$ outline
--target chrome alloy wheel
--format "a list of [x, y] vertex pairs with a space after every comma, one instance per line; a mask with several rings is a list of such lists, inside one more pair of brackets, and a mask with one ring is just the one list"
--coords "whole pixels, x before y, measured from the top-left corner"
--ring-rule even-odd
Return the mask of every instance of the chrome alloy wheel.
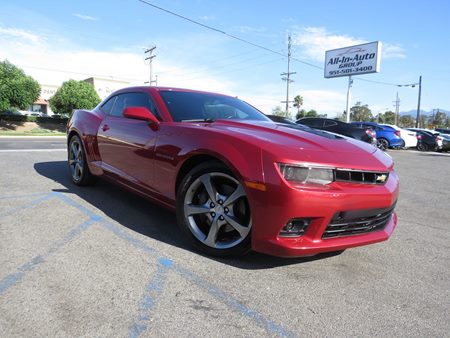
[[226, 249], [234, 247], [246, 239], [249, 234], [251, 227], [251, 223], [250, 210], [243, 186], [234, 178], [226, 173], [216, 172], [209, 172], [198, 177], [188, 188], [184, 200], [184, 217], [187, 225], [192, 233], [200, 242], [209, 247], [217, 249]]
[[82, 145], [80, 139], [77, 137], [73, 137], [70, 143], [69, 150], [69, 165], [71, 172], [72, 177], [75, 182], [81, 181], [83, 177], [84, 165], [84, 153]]

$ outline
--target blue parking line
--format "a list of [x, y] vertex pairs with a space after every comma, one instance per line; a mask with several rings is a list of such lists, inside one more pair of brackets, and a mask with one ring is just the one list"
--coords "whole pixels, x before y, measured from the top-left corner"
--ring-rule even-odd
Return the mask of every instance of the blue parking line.
[[[182, 267], [177, 267], [171, 259], [162, 257], [158, 251], [145, 243], [141, 240], [125, 232], [123, 228], [102, 218], [101, 223], [103, 226], [136, 248], [141, 250], [158, 259], [160, 264], [163, 262], [181, 276], [191, 281], [197, 286], [206, 290], [213, 297], [229, 306], [231, 309], [252, 320], [257, 324], [276, 336], [287, 337], [298, 337], [294, 333], [267, 319], [261, 314], [256, 311], [249, 308], [222, 290], [186, 269]], [[61, 200], [74, 207], [89, 216], [93, 214], [91, 211], [72, 200], [68, 197], [58, 193]], [[138, 336], [141, 332], [138, 322], [137, 327], [130, 331], [130, 334], [136, 330]]]
[[28, 262], [19, 267], [17, 272], [10, 274], [1, 280], [0, 281], [0, 295], [19, 282], [24, 276], [27, 272], [31, 271], [46, 260], [48, 256], [55, 252], [71, 241], [76, 237], [86, 230], [93, 224], [97, 222], [100, 219], [99, 215], [84, 222], [73, 228], [61, 239], [52, 244], [48, 250], [44, 254], [36, 256]]
[[141, 303], [139, 310], [139, 316], [134, 324], [130, 327], [129, 338], [136, 338], [140, 336], [143, 332], [147, 330], [150, 319], [151, 312], [156, 305], [158, 300], [163, 292], [169, 269], [172, 267], [173, 261], [162, 258], [160, 258], [158, 262], [157, 269], [155, 276], [150, 280], [146, 287], [145, 292], [142, 298]]
[[281, 337], [297, 337], [298, 335], [267, 319], [259, 313], [249, 308], [212, 284], [197, 276], [190, 271], [182, 267], [174, 267], [175, 271], [180, 275], [189, 280], [199, 287], [205, 289], [208, 293], [234, 310], [255, 321], [260, 326], [264, 328], [269, 332]]
[[19, 211], [28, 209], [38, 204], [51, 198], [55, 196], [56, 195], [52, 192], [53, 193], [48, 193], [38, 198], [31, 201], [18, 206], [1, 213], [0, 212], [0, 217], [2, 217], [7, 216], [16, 212]]

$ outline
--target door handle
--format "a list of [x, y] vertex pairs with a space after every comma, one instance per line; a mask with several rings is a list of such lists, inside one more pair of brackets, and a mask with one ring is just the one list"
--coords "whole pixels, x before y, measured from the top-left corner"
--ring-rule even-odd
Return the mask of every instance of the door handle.
[[106, 124], [104, 125], [103, 125], [102, 129], [104, 132], [110, 129], [110, 127]]

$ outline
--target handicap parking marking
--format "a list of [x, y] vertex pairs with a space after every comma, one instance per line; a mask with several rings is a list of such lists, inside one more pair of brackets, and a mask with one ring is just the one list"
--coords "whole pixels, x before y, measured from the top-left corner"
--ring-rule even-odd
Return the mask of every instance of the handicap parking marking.
[[[55, 197], [67, 205], [75, 208], [88, 217], [86, 221], [73, 228], [62, 238], [53, 243], [44, 253], [37, 255], [28, 262], [18, 267], [16, 272], [12, 273], [0, 280], [0, 296], [12, 287], [16, 286], [28, 272], [32, 271], [47, 260], [49, 256], [63, 248], [93, 225], [97, 223], [137, 249], [142, 250], [152, 258], [157, 260], [157, 271], [148, 282], [143, 295], [142, 295], [137, 317], [135, 323], [131, 325], [129, 333], [130, 337], [139, 337], [144, 331], [148, 330], [152, 311], [161, 297], [165, 287], [168, 273], [172, 272], [191, 282], [197, 287], [204, 290], [218, 301], [224, 304], [233, 311], [238, 313], [247, 318], [273, 335], [284, 337], [296, 337], [297, 335], [280, 325], [275, 323], [258, 312], [248, 307], [228, 293], [184, 267], [178, 265], [172, 260], [164, 256], [157, 250], [126, 231], [120, 226], [99, 215], [61, 192], [51, 192], [20, 206], [6, 212], [1, 217], [10, 213], [30, 208]], [[32, 194], [24, 197], [40, 196]], [[11, 199], [20, 197], [10, 195]]]

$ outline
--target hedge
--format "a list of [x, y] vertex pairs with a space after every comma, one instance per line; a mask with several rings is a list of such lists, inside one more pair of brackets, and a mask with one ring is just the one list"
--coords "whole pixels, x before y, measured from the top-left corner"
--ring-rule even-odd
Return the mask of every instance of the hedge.
[[63, 125], [67, 124], [68, 120], [67, 116], [63, 118], [58, 116], [59, 117], [42, 117], [34, 116], [20, 115], [0, 114], [0, 120], [18, 122], [27, 122], [48, 123], [59, 124]]

